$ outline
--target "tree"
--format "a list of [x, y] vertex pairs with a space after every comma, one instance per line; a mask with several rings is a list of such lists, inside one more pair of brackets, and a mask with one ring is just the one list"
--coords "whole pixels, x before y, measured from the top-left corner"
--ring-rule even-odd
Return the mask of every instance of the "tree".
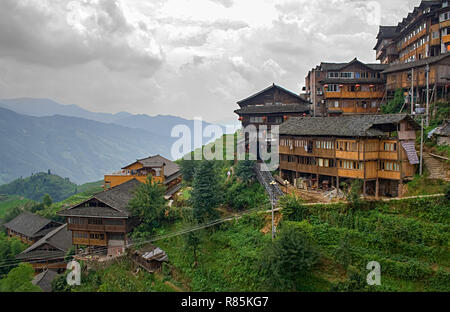
[[361, 198], [363, 183], [360, 179], [356, 179], [351, 182], [351, 183], [347, 192], [346, 197], [347, 200], [351, 209], [355, 209], [359, 207], [362, 201]]
[[[184, 248], [188, 253], [192, 252], [194, 261], [193, 266], [196, 267], [197, 265], [197, 253], [198, 249], [201, 244], [201, 234], [199, 230], [194, 230], [184, 235]], [[194, 227], [198, 225], [197, 221], [194, 217], [193, 212], [192, 210], [186, 210], [184, 216], [184, 223], [189, 225], [190, 227]]]
[[0, 292], [38, 292], [43, 291], [37, 286], [32, 284], [32, 280], [34, 276], [34, 270], [30, 264], [25, 263], [21, 263], [17, 268], [12, 269], [4, 279], [0, 280]]
[[347, 270], [352, 261], [352, 257], [350, 249], [350, 240], [348, 235], [346, 235], [340, 242], [338, 247], [335, 252], [334, 257], [337, 263], [341, 264], [345, 269], [346, 270]]
[[129, 201], [129, 209], [133, 216], [138, 218], [142, 223], [134, 230], [143, 233], [152, 233], [154, 229], [159, 227], [164, 217], [164, 212], [167, 206], [167, 203], [164, 197], [165, 193], [165, 187], [159, 182], [153, 182], [151, 176], [149, 176], [146, 182], [138, 187], [135, 191], [134, 197]]
[[255, 165], [255, 162], [251, 160], [242, 160], [244, 161], [239, 161], [236, 167], [236, 174], [244, 183], [248, 184], [254, 180], [255, 178], [255, 173], [254, 169]]
[[9, 238], [2, 232], [0, 232], [0, 262], [7, 263], [12, 263], [12, 266], [0, 266], [0, 279], [4, 275], [8, 273], [15, 265], [14, 264], [15, 256], [27, 248], [28, 247], [17, 238]]
[[191, 201], [193, 205], [193, 210], [194, 216], [200, 224], [218, 217], [218, 213], [215, 209], [220, 204], [219, 185], [217, 175], [213, 161], [204, 160], [199, 163], [195, 171], [193, 183], [193, 189], [191, 195]]
[[43, 196], [42, 201], [43, 205], [47, 208], [51, 206], [53, 202], [53, 201], [50, 195], [48, 193]]
[[394, 98], [381, 108], [383, 113], [388, 114], [400, 113], [400, 111], [405, 102], [405, 98], [403, 92], [404, 91], [400, 88], [395, 91]]
[[196, 165], [196, 161], [194, 160], [188, 160], [182, 159], [180, 162], [180, 169], [183, 176], [183, 181], [190, 183], [192, 182], [194, 177]]
[[445, 188], [445, 193], [446, 199], [450, 201], [450, 183], [447, 183], [446, 187]]
[[293, 289], [298, 279], [308, 275], [309, 272], [318, 261], [320, 256], [318, 252], [311, 242], [309, 235], [300, 228], [290, 225], [284, 225], [276, 241], [268, 245], [263, 252], [261, 263], [261, 272], [270, 286], [276, 289]]
[[305, 206], [303, 200], [295, 196], [290, 195], [288, 196], [284, 196], [280, 199], [279, 204], [283, 212], [283, 216], [292, 221], [302, 221], [308, 217], [309, 211], [307, 206]]

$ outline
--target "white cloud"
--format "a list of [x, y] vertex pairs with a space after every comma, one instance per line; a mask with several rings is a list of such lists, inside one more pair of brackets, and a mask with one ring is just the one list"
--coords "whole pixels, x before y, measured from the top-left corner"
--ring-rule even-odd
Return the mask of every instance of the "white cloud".
[[419, 1], [409, 0], [401, 6], [397, 1], [327, 0], [156, 0], [149, 1], [133, 0], [0, 0], [0, 98], [30, 96], [52, 98], [67, 104], [75, 103], [91, 110], [108, 112], [127, 111], [136, 113], [180, 115], [186, 117], [202, 116], [208, 120], [234, 118], [233, 110], [237, 108], [236, 101], [275, 82], [295, 92], [299, 91], [307, 71], [321, 61], [349, 61], [355, 57], [375, 63], [373, 48], [378, 27], [379, 12], [382, 24], [397, 24]]

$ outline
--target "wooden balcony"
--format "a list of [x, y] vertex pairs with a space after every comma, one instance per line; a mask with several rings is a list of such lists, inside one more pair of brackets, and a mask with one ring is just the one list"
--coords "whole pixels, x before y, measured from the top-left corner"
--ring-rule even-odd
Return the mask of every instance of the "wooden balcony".
[[80, 231], [91, 232], [89, 231], [96, 232], [118, 232], [122, 233], [123, 232], [127, 233], [127, 229], [126, 226], [122, 225], [103, 225], [83, 224], [68, 224], [68, 229], [72, 231]]
[[379, 108], [377, 107], [366, 107], [355, 106], [351, 107], [337, 107], [339, 108], [333, 107], [329, 107], [328, 109], [329, 113], [333, 113], [333, 111], [340, 111], [344, 114], [374, 114], [379, 112]]
[[279, 146], [279, 153], [281, 154], [290, 155], [315, 157], [328, 158], [332, 159], [335, 157], [335, 153], [334, 149], [323, 149], [313, 148], [311, 152], [306, 151], [304, 147], [297, 147], [293, 146], [292, 149], [288, 146]]
[[79, 245], [96, 246], [107, 246], [107, 240], [100, 240], [96, 239], [82, 238], [73, 237], [72, 243], [74, 244], [72, 245]]
[[315, 174], [331, 176], [336, 176], [337, 174], [337, 168], [333, 167], [321, 167], [314, 165], [308, 165], [295, 163], [285, 162], [287, 161], [284, 161], [280, 162], [280, 169], [282, 170], [286, 170], [303, 173]]
[[353, 92], [349, 91], [329, 92], [325, 92], [325, 98], [328, 99], [372, 99], [383, 98], [384, 96], [384, 91], [357, 91]]
[[401, 178], [400, 172], [394, 171], [392, 171], [378, 170], [378, 178], [393, 180], [400, 180]]
[[398, 160], [398, 155], [397, 151], [392, 152], [380, 151], [380, 155], [379, 158], [385, 160]]
[[342, 177], [351, 178], [355, 178], [364, 179], [364, 174], [363, 170], [355, 170], [339, 168], [338, 171], [339, 176]]

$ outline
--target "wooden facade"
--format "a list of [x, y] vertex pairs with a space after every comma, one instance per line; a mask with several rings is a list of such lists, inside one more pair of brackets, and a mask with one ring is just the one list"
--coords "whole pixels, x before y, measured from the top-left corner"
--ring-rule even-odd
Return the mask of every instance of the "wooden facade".
[[[321, 188], [323, 183], [329, 186], [334, 186], [339, 188], [340, 182], [351, 179], [361, 179], [364, 183], [364, 194], [379, 196], [394, 196], [401, 195], [400, 185], [405, 181], [413, 177], [415, 173], [415, 165], [411, 164], [402, 142], [413, 142], [415, 138], [415, 129], [410, 120], [402, 120], [394, 125], [400, 135], [396, 137], [378, 134], [365, 136], [361, 134], [353, 136], [345, 135], [340, 135], [338, 130], [334, 135], [332, 129], [327, 136], [325, 128], [319, 135], [314, 135], [314, 130], [311, 130], [311, 134], [307, 134], [308, 129], [297, 135], [288, 128], [296, 122], [302, 123], [302, 120], [293, 120], [290, 125], [283, 126], [280, 130], [280, 172], [283, 179], [287, 179], [293, 185], [297, 184], [295, 180], [302, 177], [311, 180], [313, 188]], [[327, 125], [322, 118], [317, 118], [317, 123], [323, 123]], [[327, 117], [338, 121], [342, 117]], [[394, 132], [392, 127], [390, 131]]]
[[309, 114], [309, 103], [298, 95], [282, 87], [273, 84], [273, 85], [245, 99], [238, 102], [240, 108], [234, 112], [238, 115], [243, 127], [250, 125], [254, 125], [258, 130], [261, 125], [267, 126], [270, 131], [270, 126], [282, 124], [288, 117], [305, 116]]
[[166, 185], [167, 189], [169, 190], [176, 187], [180, 183], [182, 178], [180, 170], [177, 164], [159, 155], [158, 155], [138, 160], [135, 162], [122, 168], [120, 172], [104, 176], [104, 188], [108, 189], [119, 185], [134, 179], [144, 184], [151, 175], [152, 182], [158, 182]]
[[306, 92], [308, 99], [313, 102], [314, 116], [323, 116], [341, 114], [372, 114], [379, 113], [382, 105], [385, 101], [385, 77], [380, 73], [387, 68], [387, 65], [377, 64], [365, 64], [356, 59], [346, 63], [322, 63], [311, 70], [305, 80], [306, 84]]
[[415, 7], [413, 11], [396, 26], [381, 26], [377, 38], [377, 43], [375, 47], [377, 60], [380, 60], [384, 64], [389, 64], [413, 62], [448, 53], [450, 50], [450, 8], [446, 2], [448, 1], [422, 1], [419, 6]]
[[66, 218], [68, 228], [72, 233], [72, 244], [77, 246], [87, 246], [91, 248], [97, 248], [105, 254], [112, 253], [116, 248], [124, 249], [128, 242], [128, 234], [137, 223], [137, 219], [133, 217], [128, 209], [128, 203], [134, 196], [134, 190], [142, 184], [138, 180], [134, 179], [94, 195], [90, 199], [58, 213]]

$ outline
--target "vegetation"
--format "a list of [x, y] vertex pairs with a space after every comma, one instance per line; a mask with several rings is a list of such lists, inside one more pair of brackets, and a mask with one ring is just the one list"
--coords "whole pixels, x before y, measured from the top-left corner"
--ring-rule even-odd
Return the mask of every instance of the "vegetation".
[[167, 202], [164, 197], [165, 192], [165, 188], [160, 182], [152, 182], [152, 178], [150, 175], [146, 182], [138, 187], [135, 192], [134, 198], [129, 203], [129, 208], [133, 216], [137, 218], [141, 221], [140, 225], [135, 228], [133, 234], [134, 238], [147, 238], [154, 232], [156, 228], [160, 227], [162, 223], [168, 216]]
[[16, 261], [15, 256], [27, 248], [28, 247], [17, 238], [10, 238], [2, 232], [0, 232], [0, 279], [12, 269], [16, 266]]
[[281, 229], [279, 236], [274, 242], [267, 245], [262, 254], [261, 267], [262, 275], [266, 277], [267, 281], [272, 289], [287, 290], [295, 290], [296, 283], [303, 277], [309, 275], [313, 267], [319, 261], [319, 254], [316, 248], [312, 245], [310, 236], [302, 228], [295, 226], [295, 224], [286, 223]]
[[77, 185], [73, 183], [68, 179], [62, 178], [59, 176], [46, 173], [38, 173], [26, 178], [20, 178], [15, 180], [10, 183], [4, 185], [0, 185], [0, 194], [25, 196], [24, 197], [37, 201], [42, 199], [44, 195], [48, 194], [57, 201], [62, 200], [76, 193], [77, 193]]
[[6, 277], [0, 280], [0, 292], [38, 292], [43, 291], [39, 287], [32, 284], [31, 282], [33, 278], [34, 274], [34, 270], [30, 264], [22, 263], [19, 266], [11, 270]]
[[219, 190], [219, 182], [217, 176], [215, 165], [213, 161], [201, 161], [195, 171], [193, 185], [193, 190], [191, 194], [192, 198], [191, 199], [194, 211], [194, 216], [200, 224], [201, 223], [212, 220], [218, 217], [218, 212], [214, 209], [219, 206], [221, 200]]
[[255, 161], [247, 160], [242, 160], [244, 161], [239, 161], [236, 167], [236, 174], [241, 180], [243, 182], [246, 184], [249, 184], [256, 179], [254, 168], [255, 166]]
[[13, 209], [17, 207], [22, 207], [28, 204], [32, 204], [33, 202], [32, 200], [16, 195], [0, 195], [0, 218], [5, 220], [5, 216]]
[[404, 91], [400, 88], [395, 91], [394, 98], [381, 108], [383, 113], [386, 114], [395, 114], [399, 113], [403, 106], [405, 102], [405, 98], [403, 92]]

